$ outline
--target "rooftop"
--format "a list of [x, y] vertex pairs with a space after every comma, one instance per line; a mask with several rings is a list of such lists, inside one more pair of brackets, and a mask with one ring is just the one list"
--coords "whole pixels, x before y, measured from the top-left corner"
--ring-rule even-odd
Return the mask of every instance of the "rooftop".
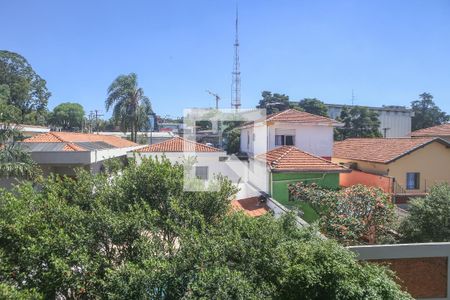
[[[257, 123], [260, 122], [285, 122], [292, 123], [309, 124], [313, 123], [314, 124], [321, 124], [328, 125], [337, 126], [341, 125], [341, 123], [333, 119], [305, 112], [294, 109], [289, 109], [284, 111], [272, 114], [269, 115], [262, 119], [254, 121]], [[248, 126], [253, 124], [255, 122], [248, 122], [244, 126]]]
[[446, 123], [446, 124], [439, 125], [414, 131], [410, 134], [414, 137], [427, 136], [450, 136], [450, 123]]
[[176, 137], [169, 140], [146, 146], [135, 151], [140, 152], [222, 152], [220, 149], [203, 144], [189, 140], [180, 137]]
[[114, 136], [69, 132], [48, 132], [25, 139], [21, 144], [24, 145], [32, 151], [87, 151], [117, 148], [125, 148], [138, 146], [138, 144], [122, 138]]
[[337, 158], [354, 160], [367, 161], [381, 163], [389, 163], [398, 159], [405, 155], [406, 155], [435, 141], [450, 146], [446, 141], [438, 138], [353, 138], [342, 141], [334, 142], [333, 157]]
[[269, 167], [274, 171], [288, 171], [311, 172], [349, 172], [350, 170], [327, 160], [303, 151], [293, 146], [281, 146], [270, 151], [264, 154], [259, 154], [256, 158], [260, 160], [265, 160]]
[[258, 217], [263, 215], [269, 212], [269, 208], [265, 203], [261, 202], [259, 197], [252, 197], [250, 198], [243, 199], [237, 200], [233, 200], [231, 203], [233, 209], [237, 211], [242, 211], [249, 216], [254, 217]]

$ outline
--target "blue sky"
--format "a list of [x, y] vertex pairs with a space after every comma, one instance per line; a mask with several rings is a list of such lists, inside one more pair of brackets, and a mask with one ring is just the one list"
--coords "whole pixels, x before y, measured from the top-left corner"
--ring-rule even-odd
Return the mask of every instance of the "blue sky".
[[[27, 58], [37, 72], [45, 79], [52, 94], [49, 107], [68, 101], [80, 102], [87, 110], [98, 109], [105, 113], [104, 103], [107, 87], [117, 75], [135, 71], [157, 114], [175, 116], [182, 115], [182, 108], [214, 106], [214, 99], [204, 91], [209, 88], [222, 96], [221, 107], [229, 108], [234, 32], [235, 1], [216, 0], [116, 1], [42, 1], [2, 0], [0, 15], [0, 48], [20, 53]], [[249, 1], [239, 0], [243, 107], [255, 107], [263, 90], [285, 93], [295, 100], [307, 97], [315, 97], [330, 103], [350, 103], [353, 88], [356, 104], [376, 106], [384, 104], [407, 105], [423, 91], [433, 93], [437, 104], [450, 113], [450, 0], [429, 0], [381, 1], [356, 0], [328, 1], [271, 0]]]

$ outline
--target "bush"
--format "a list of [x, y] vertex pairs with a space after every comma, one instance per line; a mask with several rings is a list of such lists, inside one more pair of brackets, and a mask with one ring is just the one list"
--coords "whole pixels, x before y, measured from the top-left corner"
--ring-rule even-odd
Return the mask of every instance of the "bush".
[[308, 185], [300, 182], [290, 186], [290, 192], [294, 201], [304, 201], [311, 204], [320, 215], [319, 221], [321, 230], [325, 235], [336, 239], [345, 244], [355, 244], [366, 243], [370, 244], [381, 243], [386, 240], [392, 240], [395, 217], [394, 207], [390, 200], [389, 195], [383, 192], [381, 189], [362, 185], [355, 185], [338, 191], [321, 188], [314, 184]]
[[429, 194], [424, 198], [416, 198], [411, 201], [409, 207], [409, 214], [403, 221], [400, 226], [399, 230], [402, 235], [402, 242], [450, 242], [450, 186], [448, 183], [444, 183], [433, 186], [430, 190]]
[[229, 181], [218, 178], [219, 189], [215, 192], [183, 192], [183, 167], [163, 160], [144, 160], [141, 166], [132, 164], [124, 169], [121, 175], [111, 178], [104, 174], [94, 175], [81, 171], [75, 179], [52, 177], [42, 183], [42, 187], [37, 191], [30, 185], [23, 185], [11, 192], [0, 190], [0, 296], [17, 298], [35, 295], [47, 299], [208, 299], [212, 298], [259, 299], [411, 299], [394, 281], [392, 273], [383, 268], [356, 261], [353, 254], [332, 240], [320, 240], [313, 229], [299, 229], [291, 215], [276, 220], [270, 215], [252, 219], [241, 212], [233, 213], [229, 205], [235, 190]]

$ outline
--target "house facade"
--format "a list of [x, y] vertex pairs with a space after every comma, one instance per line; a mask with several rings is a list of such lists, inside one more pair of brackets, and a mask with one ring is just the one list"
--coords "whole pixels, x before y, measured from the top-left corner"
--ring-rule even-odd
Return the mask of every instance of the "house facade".
[[[348, 166], [362, 173], [352, 179], [352, 184], [360, 183], [368, 185], [379, 186], [387, 192], [389, 188], [391, 193], [399, 196], [418, 195], [426, 193], [432, 185], [443, 182], [450, 182], [450, 143], [440, 138], [404, 138], [370, 139], [362, 138], [360, 139], [349, 139], [335, 143], [332, 161], [336, 163]], [[385, 182], [391, 180], [391, 184]]]
[[76, 168], [81, 168], [96, 173], [101, 171], [105, 161], [112, 158], [121, 158], [126, 159], [127, 152], [133, 150], [137, 149], [142, 146], [127, 140], [114, 136], [91, 134], [68, 132], [49, 132], [43, 134], [37, 135], [20, 142], [20, 146], [31, 155], [32, 159], [39, 165], [43, 172], [44, 176], [48, 175], [52, 173], [63, 175], [74, 176]]
[[298, 182], [311, 183], [315, 183], [323, 187], [332, 188], [339, 188], [339, 174], [351, 172], [351, 170], [342, 166], [338, 165], [327, 160], [301, 150], [293, 146], [281, 146], [262, 154], [256, 156], [255, 161], [259, 162], [259, 168], [265, 167], [265, 171], [269, 173], [268, 180], [268, 189], [266, 192], [273, 198], [281, 203], [287, 203], [290, 197], [288, 188], [290, 184], [294, 184]]
[[228, 157], [225, 152], [217, 148], [179, 137], [176, 137], [169, 140], [157, 144], [149, 145], [131, 152], [128, 155], [128, 157], [134, 157], [139, 164], [143, 158], [160, 158], [165, 157], [173, 163], [178, 163], [182, 164], [190, 159], [194, 159], [195, 161], [193, 166], [196, 178], [206, 180], [213, 179], [215, 175], [220, 175], [226, 176], [231, 180], [235, 182], [239, 180], [239, 175], [231, 169], [227, 163]]
[[294, 109], [290, 109], [285, 111], [270, 115], [263, 119], [245, 125], [241, 127], [240, 145], [240, 151], [251, 157], [261, 154], [281, 146], [293, 146], [310, 153], [322, 157], [330, 159], [332, 155], [334, 127], [342, 126], [342, 124], [332, 119], [303, 112]]

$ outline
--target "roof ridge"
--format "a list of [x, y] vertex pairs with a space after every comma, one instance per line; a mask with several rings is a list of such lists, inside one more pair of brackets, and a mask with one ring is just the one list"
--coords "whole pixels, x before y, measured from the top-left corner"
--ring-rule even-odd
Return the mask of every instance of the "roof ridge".
[[64, 140], [55, 134], [55, 132], [49, 132], [49, 134], [51, 134], [53, 136], [61, 142], [68, 142]]

